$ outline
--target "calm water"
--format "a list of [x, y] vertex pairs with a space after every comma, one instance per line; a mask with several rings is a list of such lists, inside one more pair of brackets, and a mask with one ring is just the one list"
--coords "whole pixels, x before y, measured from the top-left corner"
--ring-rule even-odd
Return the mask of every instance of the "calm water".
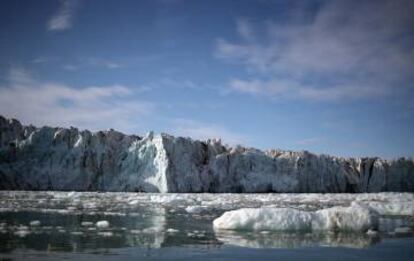
[[[411, 260], [414, 255], [414, 238], [412, 233], [393, 233], [396, 227], [414, 227], [414, 222], [412, 216], [382, 216], [380, 220], [380, 232], [378, 236], [370, 236], [360, 233], [286, 233], [218, 232], [213, 230], [212, 221], [226, 210], [242, 207], [256, 207], [265, 205], [286, 206], [311, 210], [333, 205], [346, 205], [356, 199], [343, 196], [326, 197], [289, 195], [283, 196], [264, 195], [198, 194], [170, 194], [166, 195], [123, 193], [14, 192], [13, 192], [0, 192], [0, 260], [40, 260], [55, 259], [96, 260], [108, 259], [139, 260], [183, 260], [187, 259], [208, 260], [275, 260], [279, 259], [318, 260]], [[96, 222], [104, 220], [109, 223], [109, 227], [97, 227]]]

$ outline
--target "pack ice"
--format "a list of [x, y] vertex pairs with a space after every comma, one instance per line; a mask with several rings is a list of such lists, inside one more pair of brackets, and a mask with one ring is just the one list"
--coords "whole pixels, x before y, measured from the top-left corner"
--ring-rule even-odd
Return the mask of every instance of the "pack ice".
[[313, 154], [306, 151], [296, 152], [276, 150], [264, 151], [239, 146], [231, 147], [222, 145], [220, 140], [199, 141], [188, 138], [149, 133], [144, 137], [123, 134], [113, 130], [94, 132], [73, 128], [66, 128], [23, 126], [18, 120], [0, 117], [0, 189], [39, 190], [115, 191], [164, 192], [319, 192], [326, 193], [347, 192], [414, 191], [414, 164], [412, 159], [385, 160], [377, 158], [344, 158]]

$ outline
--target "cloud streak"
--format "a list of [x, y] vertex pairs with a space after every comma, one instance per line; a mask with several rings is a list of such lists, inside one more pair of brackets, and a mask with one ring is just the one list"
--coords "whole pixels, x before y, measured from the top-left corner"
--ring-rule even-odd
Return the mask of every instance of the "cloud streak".
[[154, 104], [133, 99], [134, 93], [133, 89], [121, 85], [101, 86], [89, 86], [82, 88], [75, 88], [65, 85], [57, 83], [43, 82], [33, 79], [26, 71], [19, 69], [13, 69], [10, 73], [10, 83], [6, 86], [0, 86], [0, 110], [3, 115], [20, 119], [25, 123], [31, 123], [40, 126], [46, 125], [70, 127], [68, 126], [74, 126], [86, 129], [96, 130], [112, 128], [129, 133], [134, 133], [143, 126], [138, 125], [143, 117], [151, 114], [154, 109]]
[[69, 29], [72, 27], [73, 18], [77, 4], [78, 0], [61, 0], [60, 2], [60, 6], [57, 12], [50, 19], [47, 24], [47, 27], [49, 31], [61, 31]]
[[63, 69], [70, 71], [77, 71], [81, 69], [90, 68], [98, 68], [111, 69], [115, 69], [126, 68], [125, 64], [120, 63], [112, 60], [107, 59], [90, 57], [91, 58], [83, 58], [77, 59], [79, 60], [74, 63], [70, 63], [63, 65]]
[[233, 132], [222, 126], [215, 124], [208, 124], [197, 121], [186, 119], [171, 119], [171, 125], [173, 132], [172, 134], [179, 136], [190, 137], [194, 139], [202, 140], [213, 139], [221, 139], [224, 144], [228, 144], [233, 146], [239, 144], [247, 144], [248, 142], [247, 137], [241, 134]]
[[[294, 11], [288, 23], [269, 22], [260, 27], [245, 20], [237, 21], [236, 29], [241, 39], [237, 42], [231, 42], [224, 39], [218, 39], [216, 47], [216, 56], [224, 61], [244, 65], [251, 75], [245, 79], [233, 79], [229, 84], [229, 88], [233, 91], [255, 95], [266, 95], [275, 98], [291, 98], [315, 101], [328, 101], [365, 99], [398, 95], [402, 96], [413, 95], [413, 87], [411, 83], [414, 79], [413, 63], [414, 59], [413, 36], [414, 12], [414, 3], [408, 0], [394, 1], [325, 1], [316, 12], [306, 8]], [[303, 17], [313, 17], [306, 21]]]

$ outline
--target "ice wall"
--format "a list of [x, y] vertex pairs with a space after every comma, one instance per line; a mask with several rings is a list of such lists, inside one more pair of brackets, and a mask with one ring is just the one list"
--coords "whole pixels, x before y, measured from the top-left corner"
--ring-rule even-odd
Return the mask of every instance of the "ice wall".
[[265, 152], [250, 148], [239, 147], [231, 148], [223, 145], [217, 140], [200, 141], [163, 134], [148, 133], [145, 137], [129, 136], [113, 130], [96, 132], [82, 131], [75, 128], [61, 128], [24, 126], [18, 121], [0, 116], [0, 189], [43, 190], [118, 191], [163, 192], [359, 192], [404, 191], [414, 192], [414, 163], [412, 159], [401, 159], [389, 161], [376, 158], [342, 158], [323, 155], [317, 155], [307, 152], [296, 152], [273, 150]]

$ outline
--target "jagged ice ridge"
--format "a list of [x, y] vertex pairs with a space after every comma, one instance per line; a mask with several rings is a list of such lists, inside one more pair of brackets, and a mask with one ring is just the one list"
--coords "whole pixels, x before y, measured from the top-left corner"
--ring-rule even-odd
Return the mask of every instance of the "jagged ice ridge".
[[414, 191], [414, 163], [412, 159], [401, 158], [396, 160], [386, 160], [378, 158], [346, 158], [312, 154], [306, 151], [296, 152], [277, 150], [263, 151], [239, 146], [231, 147], [222, 145], [220, 140], [201, 141], [150, 132], [144, 137], [123, 134], [114, 130], [94, 132], [86, 130], [81, 131], [76, 128], [61, 128], [24, 126], [17, 120], [0, 117], [0, 189], [31, 190], [121, 191], [154, 192], [315, 192], [349, 192]]

